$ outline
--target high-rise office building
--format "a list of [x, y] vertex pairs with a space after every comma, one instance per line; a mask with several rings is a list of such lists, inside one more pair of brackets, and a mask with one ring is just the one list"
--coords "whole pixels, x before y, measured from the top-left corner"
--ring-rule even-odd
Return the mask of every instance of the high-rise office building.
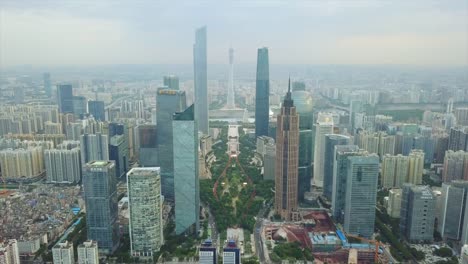
[[202, 243], [199, 249], [199, 263], [202, 264], [215, 264], [218, 262], [217, 255], [217, 250], [216, 245], [213, 244], [212, 240], [208, 239]]
[[383, 156], [382, 165], [382, 172], [381, 174], [382, 178], [381, 183], [382, 187], [387, 188], [391, 188], [395, 187], [400, 189], [404, 183], [408, 182], [409, 162], [410, 160], [408, 156], [404, 156], [400, 154], [393, 156], [388, 154]]
[[87, 101], [86, 97], [82, 96], [73, 96], [73, 112], [75, 116], [81, 119], [82, 119], [87, 112]]
[[229, 79], [228, 84], [227, 99], [226, 108], [230, 109], [234, 109], [235, 107], [235, 103], [234, 84], [234, 51], [231, 47], [229, 50]]
[[91, 161], [100, 160], [109, 160], [108, 141], [108, 136], [100, 133], [94, 134], [86, 134], [82, 135], [80, 140], [81, 156], [82, 164], [85, 164]]
[[96, 241], [88, 240], [77, 246], [78, 262], [78, 264], [99, 264], [99, 258], [98, 245]]
[[207, 135], [209, 134], [208, 111], [208, 105], [209, 107], [208, 99], [207, 76], [207, 34], [206, 27], [201, 27], [196, 30], [195, 37], [195, 43], [193, 47], [194, 61], [194, 82], [195, 104], [195, 114], [199, 129], [202, 133]]
[[424, 170], [424, 159], [425, 153], [421, 150], [412, 150], [409, 154], [409, 161], [408, 178], [408, 182], [417, 185], [422, 184], [422, 178]]
[[105, 121], [105, 108], [104, 101], [97, 101], [91, 100], [89, 101], [88, 102], [88, 113], [92, 115], [93, 116], [95, 120], [101, 121]]
[[462, 151], [455, 151], [450, 150], [446, 152], [444, 160], [444, 166], [442, 178], [443, 182], [450, 182], [454, 180], [468, 180], [468, 152]]
[[368, 238], [372, 236], [374, 232], [376, 199], [377, 193], [377, 188], [379, 169], [379, 157], [375, 154], [366, 154], [368, 155], [356, 156], [348, 156], [347, 171], [348, 172], [346, 184], [346, 197], [344, 213], [344, 229], [348, 234], [359, 235]]
[[263, 163], [264, 168], [263, 179], [266, 180], [275, 180], [276, 175], [275, 170], [276, 172], [276, 145], [273, 140], [273, 142], [270, 142], [266, 143], [265, 147], [265, 151]]
[[240, 250], [237, 246], [235, 241], [231, 240], [229, 241], [228, 241], [223, 249], [223, 264], [240, 264], [241, 262], [241, 255]]
[[62, 113], [73, 113], [73, 94], [72, 85], [68, 84], [64, 84], [60, 85], [57, 85], [57, 98], [58, 102], [59, 110]]
[[315, 125], [314, 160], [313, 181], [312, 185], [323, 189], [324, 172], [325, 163], [324, 165], [325, 148], [325, 134], [333, 134], [333, 126], [334, 128], [333, 118], [330, 113], [326, 113], [320, 112], [318, 115], [317, 122]]
[[256, 137], [263, 136], [268, 136], [269, 124], [269, 98], [270, 94], [269, 71], [269, 61], [268, 48], [264, 47], [258, 49], [257, 58], [256, 85], [255, 110], [255, 133]]
[[326, 134], [325, 137], [325, 146], [324, 165], [325, 163], [324, 170], [324, 179], [323, 194], [327, 199], [331, 200], [332, 196], [333, 188], [333, 179], [334, 169], [335, 153], [336, 149], [335, 146], [342, 145], [348, 145], [350, 142], [350, 138], [347, 136], [335, 134]]
[[119, 178], [125, 175], [129, 168], [129, 159], [128, 146], [124, 135], [115, 135], [110, 138], [109, 149], [109, 160], [115, 161], [116, 175]]
[[175, 214], [176, 234], [181, 234], [186, 232], [191, 233], [197, 233], [199, 229], [199, 216], [200, 206], [199, 183], [198, 143], [198, 128], [195, 116], [194, 104], [182, 112], [174, 114], [172, 123], [173, 131], [173, 145], [174, 157], [173, 161], [174, 171], [174, 180]]
[[131, 255], [135, 257], [152, 257], [155, 252], [159, 251], [160, 247], [164, 244], [163, 231], [162, 208], [161, 184], [160, 169], [157, 167], [149, 167], [147, 168], [134, 168], [127, 173], [127, 186], [129, 202], [129, 230], [131, 245]]
[[431, 187], [411, 184], [403, 184], [402, 199], [400, 215], [400, 232], [410, 241], [432, 241], [433, 239], [434, 224], [435, 218], [435, 209], [436, 201], [430, 188]]
[[83, 174], [83, 186], [85, 197], [86, 213], [87, 235], [87, 239], [97, 241], [99, 245], [99, 250], [105, 253], [113, 253], [119, 244], [119, 226], [117, 221], [118, 217], [117, 194], [117, 190], [115, 172], [115, 165], [113, 161], [108, 161], [98, 160], [92, 161], [84, 165]]
[[179, 90], [179, 80], [178, 76], [173, 75], [163, 76], [163, 82], [164, 86], [168, 87], [170, 89], [175, 90]]
[[55, 245], [54, 245], [52, 249], [53, 261], [54, 264], [73, 264], [75, 263], [74, 254], [73, 243], [70, 243], [67, 241], [63, 242], [59, 242]]
[[344, 211], [346, 198], [346, 191], [348, 172], [347, 170], [348, 156], [358, 155], [362, 155], [367, 152], [361, 151], [360, 153], [358, 146], [354, 145], [338, 145], [336, 147], [335, 154], [333, 162], [333, 175], [332, 198], [332, 213], [335, 220], [343, 224]]
[[299, 201], [302, 201], [306, 192], [310, 191], [310, 185], [312, 178], [312, 168], [314, 149], [313, 144], [314, 140], [313, 133], [313, 107], [311, 94], [305, 91], [305, 84], [302, 82], [292, 82], [292, 91], [291, 96], [297, 111], [300, 117], [299, 128], [299, 154], [298, 177], [298, 183], [299, 189], [298, 191]]
[[44, 91], [47, 97], [51, 97], [52, 95], [52, 87], [51, 82], [50, 73], [47, 72], [43, 74]]
[[442, 197], [440, 217], [438, 219], [440, 227], [440, 232], [443, 238], [460, 241], [460, 244], [468, 244], [468, 181], [453, 181], [450, 183], [442, 183]]
[[158, 131], [157, 140], [159, 155], [159, 166], [161, 167], [162, 187], [162, 192], [165, 198], [172, 201], [174, 200], [174, 175], [173, 152], [173, 128], [171, 124], [174, 113], [184, 111], [186, 108], [186, 97], [184, 91], [172, 90], [164, 88], [159, 88], [156, 97]]
[[81, 158], [79, 146], [70, 150], [66, 149], [56, 149], [44, 150], [44, 158], [45, 168], [47, 176], [47, 181], [53, 183], [77, 183], [81, 181]]
[[288, 221], [296, 218], [298, 207], [298, 178], [299, 130], [299, 117], [293, 102], [291, 98], [290, 83], [289, 84], [288, 91], [282, 105], [281, 112], [277, 117], [276, 150], [276, 160], [275, 199], [275, 211], [283, 219]]
[[159, 162], [158, 139], [157, 126], [155, 125], [147, 124], [145, 125], [139, 125], [137, 128], [137, 147], [138, 159], [141, 166], [146, 167], [150, 167], [159, 166]]
[[20, 260], [18, 247], [18, 243], [16, 239], [9, 239], [0, 243], [0, 263], [5, 264], [20, 264]]

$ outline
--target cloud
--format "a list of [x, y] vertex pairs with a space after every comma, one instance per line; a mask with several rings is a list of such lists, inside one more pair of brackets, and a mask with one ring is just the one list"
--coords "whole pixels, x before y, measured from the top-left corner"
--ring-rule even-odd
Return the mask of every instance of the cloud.
[[208, 25], [208, 59], [210, 63], [227, 63], [227, 50], [232, 45], [236, 51], [236, 63], [255, 63], [257, 47], [270, 46], [271, 63], [336, 64], [467, 64], [468, 7], [464, 0], [444, 1], [419, 0], [411, 1], [369, 1], [365, 0], [335, 1], [173, 1], [169, 2], [151, 1], [11, 1], [7, 0], [0, 10], [0, 66], [23, 64], [51, 65], [70, 64], [153, 64], [162, 63], [191, 64], [194, 29], [202, 25]]

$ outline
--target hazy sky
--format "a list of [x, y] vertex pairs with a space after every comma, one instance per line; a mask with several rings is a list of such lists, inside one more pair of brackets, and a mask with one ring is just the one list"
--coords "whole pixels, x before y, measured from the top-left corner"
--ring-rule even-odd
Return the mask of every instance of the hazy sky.
[[279, 64], [413, 64], [422, 65], [449, 64], [468, 65], [468, 0], [352, 0], [330, 1], [323, 0], [283, 1], [270, 0], [260, 1], [243, 0], [239, 1], [202, 1], [192, 0], [182, 1], [66, 0], [58, 1], [36, 0], [1, 0], [0, 5], [0, 67], [19, 64], [42, 65], [83, 64], [191, 64], [195, 28], [206, 25], [208, 33], [208, 63], [227, 63], [229, 46], [235, 48], [235, 61], [241, 63], [256, 63], [256, 48], [266, 46], [270, 48], [270, 63]]

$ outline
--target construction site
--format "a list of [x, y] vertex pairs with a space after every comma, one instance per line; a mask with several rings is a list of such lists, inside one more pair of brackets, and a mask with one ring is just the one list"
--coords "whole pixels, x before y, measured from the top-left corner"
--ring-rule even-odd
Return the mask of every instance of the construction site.
[[320, 210], [315, 211], [301, 212], [302, 220], [298, 222], [264, 222], [263, 235], [267, 244], [271, 245], [272, 250], [276, 245], [287, 242], [292, 243], [298, 242], [302, 248], [307, 249], [311, 251], [317, 263], [354, 263], [387, 263], [383, 250], [377, 241], [367, 240], [366, 239], [345, 234], [342, 230], [337, 229], [333, 221], [326, 211]]

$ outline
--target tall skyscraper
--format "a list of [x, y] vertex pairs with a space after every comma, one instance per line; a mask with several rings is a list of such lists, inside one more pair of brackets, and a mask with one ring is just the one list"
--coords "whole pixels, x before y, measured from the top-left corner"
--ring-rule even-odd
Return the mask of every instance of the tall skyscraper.
[[43, 74], [44, 90], [47, 97], [51, 97], [52, 95], [52, 88], [50, 76], [50, 73], [47, 72]]
[[427, 186], [408, 184], [404, 184], [402, 194], [402, 199], [400, 215], [400, 232], [410, 241], [433, 241], [433, 235], [435, 216], [435, 209], [436, 201], [431, 189]]
[[105, 253], [113, 253], [119, 244], [119, 226], [117, 221], [118, 217], [117, 194], [117, 190], [115, 172], [115, 165], [113, 161], [105, 161], [99, 160], [97, 161], [92, 161], [84, 165], [83, 182], [83, 186], [85, 197], [86, 213], [87, 235], [88, 239], [97, 241], [99, 245], [99, 250]]
[[449, 150], [457, 151], [459, 150], [468, 151], [468, 127], [451, 127], [450, 130], [449, 140], [448, 147]]
[[67, 241], [63, 242], [59, 242], [55, 245], [54, 245], [52, 249], [53, 259], [53, 263], [56, 264], [73, 264], [75, 263], [74, 254], [73, 243], [70, 243]]
[[460, 244], [468, 244], [468, 181], [453, 181], [450, 183], [442, 183], [442, 203], [440, 215], [438, 219], [442, 237], [452, 240], [460, 241]]
[[108, 136], [100, 133], [94, 134], [85, 134], [81, 136], [80, 144], [81, 152], [81, 156], [82, 164], [85, 164], [91, 161], [98, 160], [109, 160], [108, 141]]
[[95, 120], [101, 121], [105, 121], [105, 108], [104, 101], [97, 101], [92, 100], [88, 101], [88, 112], [93, 116]]
[[229, 81], [228, 86], [227, 99], [226, 108], [230, 109], [234, 109], [235, 107], [235, 103], [234, 84], [234, 51], [231, 47], [229, 50]]
[[164, 86], [168, 87], [170, 89], [175, 90], [179, 90], [179, 78], [177, 76], [173, 75], [163, 76], [163, 82]]
[[275, 199], [275, 212], [280, 215], [282, 219], [289, 221], [296, 218], [298, 207], [298, 178], [299, 130], [299, 117], [296, 111], [293, 100], [291, 99], [290, 82], [289, 83], [288, 91], [282, 105], [281, 112], [277, 118], [276, 149], [276, 160]]
[[337, 221], [343, 224], [344, 211], [346, 199], [346, 191], [348, 171], [347, 170], [348, 156], [357, 155], [363, 155], [365, 152], [360, 153], [358, 146], [354, 145], [338, 145], [336, 147], [335, 154], [333, 162], [333, 176], [332, 199], [332, 210], [333, 218]]
[[217, 249], [216, 247], [210, 239], [208, 239], [202, 243], [199, 249], [199, 263], [202, 264], [216, 264], [218, 259], [217, 258]]
[[77, 147], [70, 150], [66, 149], [54, 149], [44, 150], [44, 158], [45, 168], [47, 176], [47, 181], [53, 183], [79, 183], [81, 180], [81, 162], [80, 149]]
[[129, 168], [129, 156], [128, 145], [125, 139], [125, 135], [115, 135], [110, 138], [109, 149], [109, 160], [115, 161], [116, 173], [116, 177], [120, 178], [125, 175]]
[[368, 238], [372, 236], [374, 232], [376, 199], [377, 193], [377, 188], [379, 169], [379, 157], [375, 154], [367, 154], [369, 155], [357, 156], [349, 156], [347, 167], [348, 175], [346, 185], [346, 198], [344, 214], [344, 229], [348, 234], [359, 235]]
[[269, 72], [269, 61], [268, 48], [264, 47], [258, 49], [257, 58], [256, 86], [256, 91], [255, 118], [255, 133], [256, 137], [263, 136], [268, 136], [269, 122], [269, 97], [270, 93]]
[[196, 30], [195, 37], [195, 43], [193, 48], [194, 58], [194, 79], [195, 101], [195, 114], [198, 125], [201, 132], [207, 135], [209, 134], [208, 111], [208, 106], [207, 73], [207, 36], [206, 27], [201, 27]]
[[164, 244], [163, 231], [162, 207], [160, 168], [156, 167], [149, 168], [134, 168], [127, 173], [127, 186], [129, 201], [129, 229], [131, 245], [131, 255], [135, 257], [152, 257], [155, 252], [159, 251], [160, 247]]
[[73, 113], [73, 94], [72, 85], [68, 84], [64, 84], [60, 85], [57, 85], [57, 98], [58, 102], [59, 110], [62, 113]]
[[96, 241], [88, 240], [77, 246], [78, 262], [78, 264], [99, 264], [99, 260], [98, 245]]
[[311, 94], [305, 91], [305, 84], [302, 82], [292, 82], [292, 99], [300, 117], [299, 128], [299, 156], [298, 179], [299, 190], [298, 191], [299, 201], [302, 201], [306, 192], [310, 191], [310, 185], [312, 177], [312, 168], [314, 149], [313, 145], [314, 141], [313, 132], [313, 104]]
[[87, 101], [86, 97], [82, 96], [73, 96], [73, 111], [74, 115], [80, 119], [83, 119], [84, 115], [88, 112], [87, 109]]
[[334, 126], [333, 119], [332, 115], [329, 113], [325, 113], [319, 112], [317, 122], [315, 125], [314, 160], [313, 183], [312, 185], [323, 189], [324, 170], [325, 164], [324, 165], [325, 147], [325, 134], [333, 134], [333, 130]]
[[323, 194], [327, 199], [331, 200], [332, 196], [333, 188], [333, 180], [334, 166], [336, 146], [343, 145], [347, 145], [350, 143], [350, 139], [348, 136], [335, 134], [326, 134], [325, 137], [325, 146], [324, 165], [325, 163], [324, 170], [324, 179]]
[[159, 157], [159, 164], [161, 168], [162, 186], [162, 192], [165, 198], [172, 201], [174, 200], [174, 175], [173, 152], [173, 128], [171, 124], [174, 113], [184, 111], [186, 108], [186, 97], [184, 91], [172, 90], [164, 88], [159, 88], [156, 97], [158, 133], [157, 138]]
[[141, 166], [146, 167], [150, 167], [159, 166], [159, 156], [157, 134], [157, 126], [148, 124], [146, 125], [139, 125], [137, 128], [137, 145], [138, 159]]
[[173, 161], [174, 171], [174, 180], [175, 208], [175, 214], [176, 234], [181, 234], [186, 232], [191, 233], [197, 233], [199, 229], [199, 216], [200, 206], [199, 183], [198, 143], [198, 130], [197, 121], [195, 115], [194, 105], [193, 104], [183, 112], [174, 114], [172, 123], [173, 131], [173, 145], [174, 157]]

